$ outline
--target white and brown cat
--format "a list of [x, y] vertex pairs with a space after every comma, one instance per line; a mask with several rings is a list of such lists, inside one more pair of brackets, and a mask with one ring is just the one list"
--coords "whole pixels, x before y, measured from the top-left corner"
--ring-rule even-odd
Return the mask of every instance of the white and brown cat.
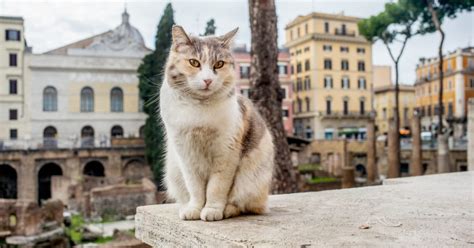
[[231, 51], [231, 42], [237, 32], [236, 29], [222, 36], [212, 36], [202, 37], [188, 36], [181, 26], [173, 26], [172, 31], [172, 44], [165, 69], [164, 80], [160, 93], [160, 114], [166, 130], [167, 141], [165, 182], [169, 197], [176, 199], [180, 205], [179, 218], [186, 220], [201, 219], [207, 221], [215, 221], [245, 213], [261, 214], [267, 211], [267, 200], [271, 182], [274, 164], [274, 149], [271, 135], [263, 119], [249, 100], [235, 94], [234, 61]]

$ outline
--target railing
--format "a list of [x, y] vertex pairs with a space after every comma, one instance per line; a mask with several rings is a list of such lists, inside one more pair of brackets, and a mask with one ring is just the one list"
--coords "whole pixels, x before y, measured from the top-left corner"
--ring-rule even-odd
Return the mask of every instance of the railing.
[[348, 112], [340, 111], [332, 111], [328, 113], [329, 112], [324, 111], [320, 111], [319, 114], [319, 116], [323, 116], [325, 118], [369, 118], [370, 116], [370, 112], [368, 111], [363, 112], [363, 113], [359, 111], [346, 111]]
[[[27, 139], [5, 140], [0, 140], [0, 151], [11, 150], [17, 150], [40, 149], [48, 150], [61, 149], [86, 148], [103, 148], [123, 146], [131, 147], [136, 146], [143, 146], [143, 142], [136, 142], [137, 138], [115, 138], [105, 137], [93, 138], [95, 137], [75, 138], [39, 138]], [[112, 142], [118, 139], [124, 139], [119, 142]], [[127, 139], [130, 139], [131, 142], [127, 142]]]
[[355, 36], [355, 31], [350, 32], [346, 29], [336, 28], [335, 31], [335, 35], [348, 36], [356, 37]]
[[[451, 138], [449, 140], [449, 149], [452, 150], [452, 149], [457, 150], [467, 150], [468, 141], [464, 138], [459, 138], [455, 139]], [[438, 145], [438, 143], [437, 139], [433, 139], [429, 140], [422, 140], [422, 149], [424, 150], [437, 149]], [[401, 147], [401, 149], [406, 150], [410, 150], [413, 148], [412, 143], [412, 139], [405, 138], [407, 139], [401, 139], [400, 143]]]

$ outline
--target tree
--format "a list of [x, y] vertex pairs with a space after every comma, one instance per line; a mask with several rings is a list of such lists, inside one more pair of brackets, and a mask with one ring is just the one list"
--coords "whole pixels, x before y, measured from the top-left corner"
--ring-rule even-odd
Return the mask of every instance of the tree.
[[442, 27], [443, 18], [455, 18], [458, 12], [466, 11], [472, 11], [474, 4], [474, 0], [425, 0], [421, 1], [417, 0], [411, 0], [412, 4], [418, 8], [419, 8], [422, 14], [421, 24], [425, 33], [437, 31], [440, 35], [440, 42], [438, 48], [438, 57], [439, 61], [438, 66], [439, 77], [438, 106], [438, 127], [437, 131], [438, 137], [438, 172], [449, 172], [450, 170], [448, 152], [448, 139], [449, 133], [445, 130], [443, 122], [444, 106], [443, 102], [444, 80], [444, 69], [443, 46], [445, 38], [445, 33]]
[[[395, 101], [394, 118], [396, 134], [389, 137], [389, 142], [395, 145], [393, 149], [389, 151], [389, 157], [393, 158], [389, 160], [389, 167], [388, 178], [399, 177], [400, 173], [400, 140], [399, 93], [399, 62], [409, 39], [422, 32], [419, 30], [415, 30], [414, 26], [420, 18], [420, 10], [408, 0], [400, 0], [396, 3], [387, 3], [383, 12], [369, 18], [360, 21], [358, 25], [360, 33], [368, 40], [372, 42], [381, 41], [386, 47], [395, 67]], [[393, 45], [397, 42], [401, 47], [397, 55], [395, 53]]]
[[204, 36], [210, 35], [214, 35], [216, 30], [215, 24], [215, 20], [212, 18], [207, 22], [206, 27], [204, 34]]
[[251, 74], [250, 78], [252, 89], [251, 98], [266, 121], [271, 131], [275, 146], [275, 163], [276, 165], [273, 182], [273, 193], [288, 193], [297, 191], [297, 181], [296, 174], [293, 168], [290, 156], [290, 152], [285, 133], [282, 118], [282, 100], [283, 96], [278, 79], [277, 62], [278, 58], [277, 35], [277, 20], [274, 0], [249, 0], [249, 15], [251, 31]]
[[139, 81], [139, 86], [140, 96], [144, 103], [144, 111], [148, 116], [145, 124], [144, 135], [146, 147], [146, 157], [149, 164], [151, 165], [155, 181], [159, 189], [163, 189], [161, 182], [164, 164], [163, 157], [165, 146], [164, 128], [159, 121], [159, 113], [158, 109], [159, 103], [159, 91], [162, 81], [162, 71], [166, 61], [171, 44], [172, 39], [171, 34], [172, 27], [174, 23], [173, 9], [171, 3], [168, 3], [161, 18], [157, 28], [157, 32], [155, 38], [155, 50], [143, 58], [142, 64], [138, 67]]

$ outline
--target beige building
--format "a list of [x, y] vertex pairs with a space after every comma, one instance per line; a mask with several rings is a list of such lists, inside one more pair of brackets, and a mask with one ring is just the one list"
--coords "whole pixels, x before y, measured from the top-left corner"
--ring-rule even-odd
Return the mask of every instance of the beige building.
[[[395, 101], [395, 85], [388, 85], [375, 88], [374, 91], [375, 95], [374, 100], [374, 106], [376, 113], [376, 120], [377, 134], [388, 134], [388, 120], [394, 117]], [[413, 85], [399, 85], [399, 105], [400, 129], [411, 130], [411, 120], [415, 106], [416, 102], [415, 95], [415, 89]]]
[[[0, 136], [0, 140], [4, 139], [17, 139], [20, 137], [24, 137], [26, 128], [25, 123], [24, 86], [24, 54], [26, 49], [26, 42], [24, 37], [23, 18], [19, 17], [0, 16], [0, 47]], [[0, 150], [4, 144], [0, 141]]]
[[286, 25], [286, 46], [290, 51], [294, 89], [294, 118], [295, 136], [311, 139], [353, 138], [360, 139], [365, 137], [367, 121], [371, 110], [372, 66], [372, 44], [359, 34], [357, 23], [360, 19], [339, 14], [338, 15], [318, 13], [313, 13], [298, 17]]

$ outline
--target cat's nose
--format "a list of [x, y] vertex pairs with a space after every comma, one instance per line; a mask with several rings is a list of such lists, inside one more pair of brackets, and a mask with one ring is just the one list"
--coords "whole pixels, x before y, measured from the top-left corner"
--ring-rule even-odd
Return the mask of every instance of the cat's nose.
[[212, 80], [210, 79], [206, 79], [202, 81], [206, 82], [205, 83], [207, 87], [208, 86], [212, 83]]

